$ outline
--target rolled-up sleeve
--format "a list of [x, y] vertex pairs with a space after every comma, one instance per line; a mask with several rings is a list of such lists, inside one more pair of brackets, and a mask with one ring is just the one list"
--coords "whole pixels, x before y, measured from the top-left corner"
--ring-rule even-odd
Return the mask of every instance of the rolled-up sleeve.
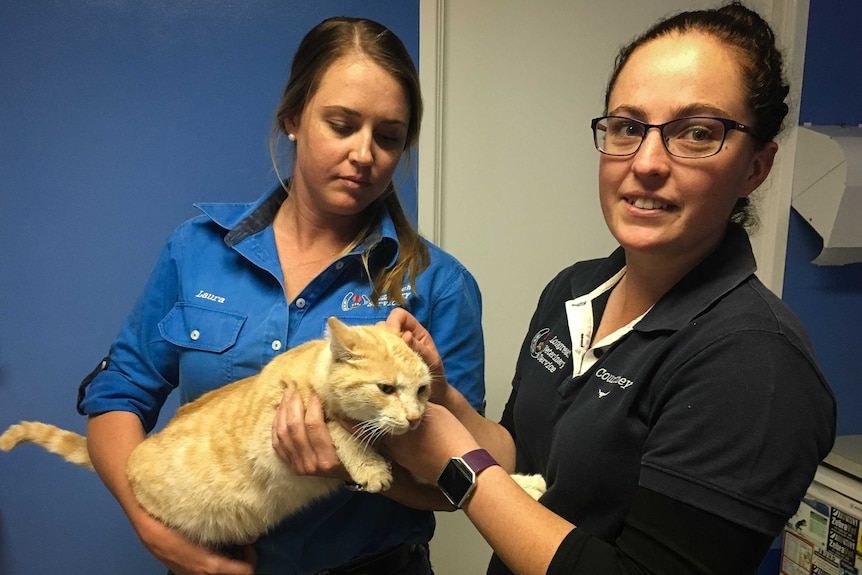
[[157, 261], [142, 294], [131, 311], [110, 351], [108, 365], [89, 384], [79, 406], [82, 412], [91, 416], [113, 411], [125, 411], [137, 414], [147, 432], [155, 426], [161, 408], [166, 398], [177, 385], [178, 377], [178, 356], [176, 348], [164, 339], [159, 329], [159, 323], [168, 313], [176, 302], [178, 290], [178, 276], [174, 251], [179, 230], [168, 240]]

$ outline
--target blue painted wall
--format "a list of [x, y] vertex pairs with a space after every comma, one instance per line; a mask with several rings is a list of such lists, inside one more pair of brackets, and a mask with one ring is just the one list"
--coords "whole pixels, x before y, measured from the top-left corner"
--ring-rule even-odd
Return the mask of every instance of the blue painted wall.
[[[178, 223], [196, 214], [195, 201], [251, 201], [276, 184], [267, 144], [271, 118], [289, 71], [289, 60], [303, 34], [324, 17], [340, 14], [372, 17], [388, 25], [400, 35], [418, 63], [419, 0], [292, 0], [173, 2], [169, 0], [95, 0], [87, 2], [0, 0], [0, 291], [0, 430], [22, 419], [43, 420], [83, 433], [86, 421], [75, 412], [77, 385], [108, 349], [137, 296], [166, 237]], [[24, 446], [0, 457], [0, 575], [131, 575], [165, 572], [142, 548], [122, 512], [95, 475], [34, 447]], [[411, 179], [401, 188], [407, 209], [416, 216], [415, 182]]]
[[[791, 211], [783, 298], [800, 317], [806, 326], [813, 341], [821, 368], [832, 386], [838, 400], [838, 434], [862, 434], [862, 310], [862, 263], [839, 266], [820, 266], [810, 263], [822, 250], [822, 239], [797, 212]], [[858, 58], [862, 47], [858, 28], [862, 21], [862, 4], [857, 0], [811, 0], [799, 123], [809, 122], [816, 125], [862, 124], [862, 79]], [[862, 214], [858, 215], [862, 226]]]
[[[823, 239], [795, 210], [791, 210], [788, 237], [783, 298], [804, 323], [813, 342], [821, 368], [832, 387], [838, 402], [838, 434], [862, 434], [862, 330], [862, 263], [839, 266], [820, 266], [810, 263], [822, 250]], [[862, 46], [857, 28], [862, 21], [862, 4], [857, 0], [811, 0], [800, 111], [800, 122], [821, 125], [847, 124], [854, 125], [862, 123], [862, 78], [859, 74], [858, 55]], [[781, 549], [775, 546], [759, 570], [760, 575], [777, 575], [780, 570]]]

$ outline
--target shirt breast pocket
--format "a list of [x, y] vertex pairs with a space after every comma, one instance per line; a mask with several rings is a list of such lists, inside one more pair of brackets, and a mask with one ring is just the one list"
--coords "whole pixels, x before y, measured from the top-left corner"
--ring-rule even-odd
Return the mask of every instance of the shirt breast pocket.
[[[243, 359], [238, 352], [238, 337], [247, 317], [237, 313], [213, 309], [198, 305], [180, 302], [159, 322], [159, 329], [163, 338], [178, 348], [178, 363], [176, 367], [182, 402], [190, 401], [209, 391], [239, 379], [238, 373], [248, 374], [242, 368]], [[261, 368], [257, 364], [254, 373]]]
[[234, 345], [241, 329], [246, 320], [246, 316], [236, 313], [213, 309], [179, 301], [159, 323], [159, 329], [161, 334], [166, 340], [179, 347], [216, 353], [222, 353]]

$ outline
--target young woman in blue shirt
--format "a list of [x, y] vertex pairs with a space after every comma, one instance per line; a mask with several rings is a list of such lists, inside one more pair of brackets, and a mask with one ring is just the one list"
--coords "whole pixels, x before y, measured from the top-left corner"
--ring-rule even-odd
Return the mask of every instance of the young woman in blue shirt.
[[[144, 546], [177, 575], [205, 573], [241, 574], [388, 573], [429, 575], [427, 544], [434, 531], [433, 513], [409, 508], [395, 501], [399, 487], [393, 486], [391, 497], [344, 491], [315, 504], [244, 548], [241, 556], [231, 557], [194, 545], [146, 514], [134, 499], [123, 471], [129, 452], [152, 430], [167, 395], [177, 389], [185, 403], [212, 389], [257, 373], [275, 355], [323, 334], [326, 319], [332, 315], [351, 325], [383, 321], [394, 306], [403, 307], [428, 326], [439, 346], [444, 365], [474, 409], [483, 409], [484, 395], [480, 291], [472, 275], [451, 256], [418, 236], [403, 213], [392, 182], [398, 163], [417, 141], [422, 110], [417, 72], [402, 42], [386, 27], [367, 19], [329, 18], [310, 31], [299, 46], [276, 118], [274, 137], [292, 149], [292, 175], [252, 204], [200, 204], [204, 214], [179, 226], [167, 242], [142, 293], [113, 346], [106, 366], [88, 385], [78, 408], [88, 416], [88, 444], [97, 472], [124, 509]], [[291, 404], [287, 400], [274, 416], [273, 448], [290, 465], [291, 442], [298, 440], [284, 422]], [[309, 413], [319, 413], [320, 403], [312, 403]]]

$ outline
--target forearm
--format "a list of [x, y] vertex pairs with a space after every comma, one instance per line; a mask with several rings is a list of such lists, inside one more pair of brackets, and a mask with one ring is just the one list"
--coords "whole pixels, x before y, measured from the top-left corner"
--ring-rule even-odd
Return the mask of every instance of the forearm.
[[515, 483], [504, 470], [498, 467], [490, 467], [478, 477], [475, 491], [463, 508], [468, 517], [497, 554], [513, 572], [519, 575], [545, 575], [549, 565], [560, 544], [575, 526], [549, 510], [534, 500]]
[[91, 460], [98, 475], [129, 517], [132, 522], [144, 511], [137, 502], [126, 474], [126, 464], [132, 451], [145, 437], [145, 433], [138, 417], [133, 413], [116, 411], [90, 417], [87, 424], [87, 444]]
[[459, 391], [449, 385], [445, 396], [440, 403], [451, 412], [471, 434], [482, 447], [489, 451], [496, 460], [509, 473], [514, 472], [515, 462], [515, 447], [513, 439], [507, 430], [496, 422], [488, 419], [476, 412]]
[[393, 464], [393, 474], [394, 480], [390, 489], [382, 494], [403, 505], [416, 509], [430, 511], [451, 511], [455, 509], [442, 493], [436, 485], [419, 481], [408, 471], [397, 464]]
[[137, 502], [126, 474], [126, 464], [132, 451], [145, 437], [145, 432], [136, 414], [125, 412], [110, 412], [89, 418], [87, 428], [88, 447], [95, 470], [122, 507], [144, 546], [151, 553], [174, 573], [228, 573], [240, 575], [251, 575], [255, 560], [252, 550], [246, 549], [244, 559], [238, 560], [223, 556], [199, 544], [192, 543], [181, 534], [171, 529], [152, 516]]
[[[544, 574], [560, 543], [574, 526], [553, 513], [536, 501], [513, 480], [506, 469], [500, 466], [492, 466], [481, 472], [477, 479], [474, 492], [463, 507], [468, 517], [498, 554], [519, 574]], [[394, 459], [424, 481], [434, 482], [451, 457], [458, 457], [483, 446], [471, 430], [444, 406], [430, 403], [421, 424], [415, 431], [382, 439], [388, 454]], [[479, 424], [477, 434], [487, 443], [495, 442], [498, 447], [512, 441], [501, 426], [488, 422]], [[470, 425], [474, 422], [472, 416], [466, 416]]]

